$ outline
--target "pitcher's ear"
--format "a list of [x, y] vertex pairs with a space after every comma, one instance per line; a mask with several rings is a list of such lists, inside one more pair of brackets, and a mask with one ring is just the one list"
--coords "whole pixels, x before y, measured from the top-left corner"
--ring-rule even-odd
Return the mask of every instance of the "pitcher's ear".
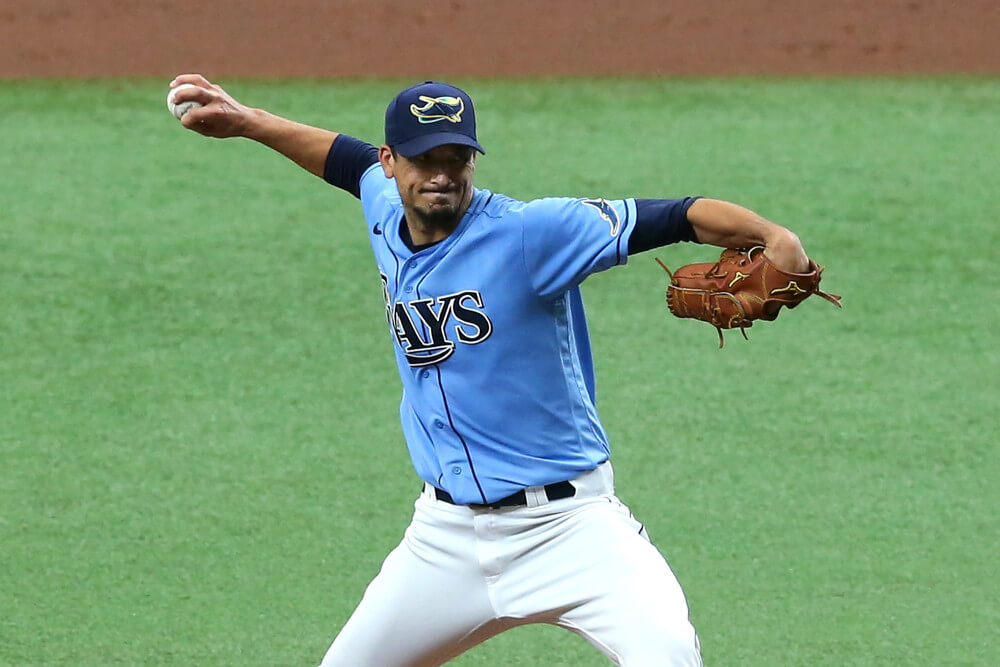
[[393, 178], [393, 172], [395, 164], [396, 153], [391, 147], [383, 144], [379, 150], [379, 160], [386, 178]]

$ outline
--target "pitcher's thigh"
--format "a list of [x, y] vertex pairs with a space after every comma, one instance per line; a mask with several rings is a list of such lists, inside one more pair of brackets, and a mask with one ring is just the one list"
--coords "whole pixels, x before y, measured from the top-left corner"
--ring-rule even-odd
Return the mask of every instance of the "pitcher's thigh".
[[461, 570], [437, 565], [415, 555], [403, 541], [387, 558], [380, 572], [367, 589], [362, 600], [325, 655], [322, 667], [379, 667], [439, 665], [487, 638], [483, 631], [493, 616], [484, 588]]
[[688, 606], [681, 587], [663, 556], [647, 539], [641, 526], [622, 504], [618, 511], [591, 518], [588, 528], [595, 536], [590, 553], [587, 577], [562, 584], [579, 586], [584, 593], [582, 602], [561, 615], [558, 624], [580, 634], [619, 665], [630, 667], [696, 666], [701, 664], [697, 637], [688, 617]]

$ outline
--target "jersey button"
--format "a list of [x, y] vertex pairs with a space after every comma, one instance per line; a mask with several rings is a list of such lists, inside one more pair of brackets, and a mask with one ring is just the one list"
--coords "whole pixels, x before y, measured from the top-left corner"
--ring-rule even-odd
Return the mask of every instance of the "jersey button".
[[407, 293], [411, 293], [413, 291], [413, 287], [412, 286], [408, 286], [403, 290]]
[[430, 376], [430, 372], [428, 370], [424, 370], [421, 374], [421, 377], [426, 379], [427, 378]]
[[451, 470], [452, 473], [457, 476], [457, 475], [461, 475], [462, 471], [462, 469], [458, 466], [454, 466]]
[[434, 421], [435, 426], [439, 429], [443, 429], [444, 427], [444, 422], [439, 419]]

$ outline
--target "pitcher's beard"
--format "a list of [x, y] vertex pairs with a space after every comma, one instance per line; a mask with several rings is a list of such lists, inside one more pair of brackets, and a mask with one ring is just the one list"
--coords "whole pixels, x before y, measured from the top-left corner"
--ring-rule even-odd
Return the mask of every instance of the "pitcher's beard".
[[428, 210], [420, 209], [413, 210], [419, 220], [415, 221], [426, 229], [440, 229], [450, 231], [455, 229], [460, 221], [456, 207], [435, 207]]

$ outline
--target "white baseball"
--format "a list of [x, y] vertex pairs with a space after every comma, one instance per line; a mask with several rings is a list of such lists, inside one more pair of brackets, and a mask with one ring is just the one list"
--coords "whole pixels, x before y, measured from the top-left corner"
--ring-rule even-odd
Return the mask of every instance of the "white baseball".
[[167, 100], [167, 108], [177, 119], [181, 119], [183, 115], [191, 109], [203, 106], [200, 102], [194, 101], [185, 101], [175, 105], [173, 101], [174, 96], [177, 92], [186, 88], [198, 87], [193, 84], [186, 83], [176, 86], [168, 91]]

